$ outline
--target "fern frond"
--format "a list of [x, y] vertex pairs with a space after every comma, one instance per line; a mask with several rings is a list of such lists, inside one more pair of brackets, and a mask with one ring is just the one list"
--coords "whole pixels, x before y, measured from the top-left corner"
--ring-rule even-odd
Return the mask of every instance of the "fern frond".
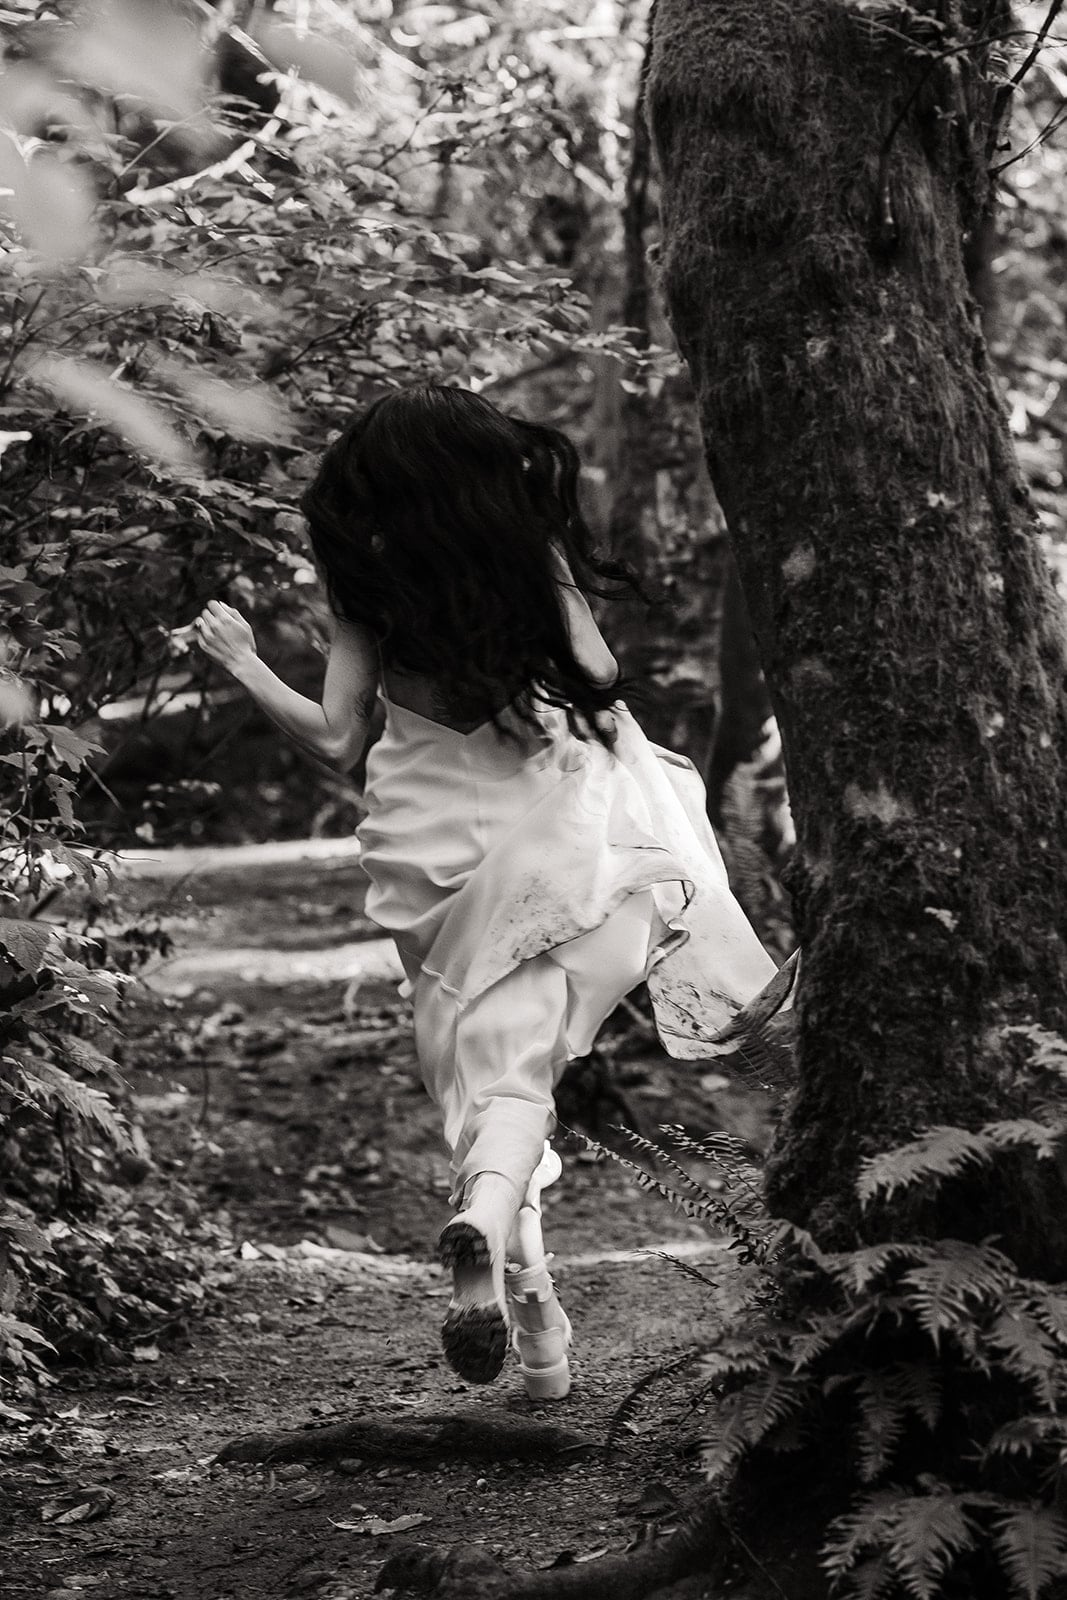
[[854, 1309], [843, 1311], [832, 1310], [810, 1318], [799, 1328], [782, 1328], [779, 1350], [795, 1372], [811, 1368], [822, 1356], [856, 1331], [871, 1323], [881, 1313], [878, 1304], [864, 1303]]
[[1034, 1505], [1019, 1506], [996, 1520], [994, 1543], [1002, 1566], [1020, 1600], [1037, 1600], [1053, 1580], [1067, 1576], [1067, 1521], [1050, 1508]]
[[975, 1546], [977, 1529], [968, 1509], [984, 1499], [976, 1495], [958, 1495], [943, 1484], [931, 1481], [927, 1494], [912, 1495], [893, 1485], [861, 1499], [852, 1511], [834, 1520], [822, 1552], [822, 1565], [833, 1581], [846, 1578], [864, 1552], [871, 1549], [886, 1559], [896, 1579], [915, 1600], [934, 1600], [946, 1570], [957, 1556]]
[[855, 1294], [864, 1294], [874, 1281], [896, 1265], [908, 1262], [921, 1262], [928, 1254], [926, 1248], [918, 1243], [890, 1241], [857, 1250], [822, 1256], [820, 1263], [838, 1283]]
[[1032, 1046], [1032, 1062], [1036, 1066], [1067, 1079], [1067, 1039], [1037, 1024], [1010, 1025], [1003, 1029], [1003, 1034], [1026, 1038]]
[[667, 1167], [696, 1198], [711, 1207], [721, 1206], [725, 1203], [720, 1196], [707, 1189], [674, 1158], [669, 1151], [630, 1128], [617, 1125], [615, 1130], [623, 1135], [632, 1147]]
[[1058, 1344], [1067, 1356], [1067, 1295], [1040, 1281], [1020, 1278], [1014, 1282], [1009, 1300], [1011, 1304], [1022, 1304], [1031, 1313], [1041, 1326]]
[[699, 1282], [705, 1289], [713, 1290], [717, 1287], [715, 1280], [709, 1277], [692, 1264], [665, 1250], [644, 1248], [637, 1252], [642, 1255], [662, 1260], [679, 1273], [693, 1281]]
[[1046, 1413], [1017, 1417], [998, 1428], [987, 1441], [984, 1453], [986, 1457], [997, 1455], [1031, 1457], [1039, 1445], [1048, 1444], [1063, 1452], [1067, 1452], [1067, 1418]]
[[580, 1141], [588, 1149], [609, 1159], [629, 1172], [638, 1186], [648, 1192], [656, 1193], [689, 1219], [715, 1223], [718, 1219], [712, 1207], [707, 1203], [696, 1200], [675, 1190], [639, 1164], [620, 1152], [603, 1145], [581, 1132], [559, 1123], [561, 1130]]
[[896, 1584], [895, 1575], [885, 1556], [880, 1555], [862, 1560], [848, 1575], [845, 1593], [846, 1600], [880, 1600], [892, 1591]]
[[704, 1353], [704, 1346], [697, 1346], [674, 1359], [660, 1364], [637, 1380], [614, 1412], [610, 1421], [604, 1445], [604, 1459], [610, 1456], [622, 1428], [631, 1421], [643, 1396], [657, 1383], [677, 1374], [692, 1366]]
[[920, 1183], [933, 1190], [947, 1177], [956, 1176], [969, 1165], [978, 1165], [988, 1160], [990, 1155], [989, 1141], [979, 1133], [956, 1127], [939, 1125], [930, 1128], [908, 1144], [862, 1159], [855, 1188], [862, 1205], [866, 1205], [878, 1197], [887, 1202], [898, 1190]]
[[700, 1140], [694, 1139], [679, 1125], [661, 1125], [661, 1131], [675, 1149], [705, 1161], [714, 1161], [721, 1171], [723, 1180], [729, 1188], [741, 1188], [751, 1198], [754, 1205], [762, 1209], [762, 1177], [759, 1169], [752, 1161], [743, 1140], [724, 1132], [718, 1132], [703, 1136]]
[[1062, 1380], [1062, 1354], [1056, 1342], [1033, 1316], [1013, 1307], [1004, 1310], [996, 1317], [988, 1331], [987, 1338], [999, 1351], [1002, 1365], [1030, 1386], [1040, 1401], [1051, 1409], [1059, 1399]]
[[702, 1450], [702, 1467], [709, 1482], [720, 1479], [751, 1449], [763, 1442], [773, 1445], [773, 1434], [819, 1402], [819, 1388], [809, 1377], [791, 1374], [780, 1366], [774, 1366], [743, 1388], [726, 1396], [717, 1407], [716, 1432], [705, 1441]]
[[958, 1555], [974, 1547], [976, 1540], [976, 1527], [967, 1510], [967, 1499], [943, 1489], [929, 1494], [902, 1497], [897, 1503], [893, 1520], [888, 1553], [908, 1592], [918, 1600], [933, 1600], [939, 1591], [944, 1573]]
[[908, 1301], [922, 1327], [937, 1348], [942, 1333], [956, 1330], [962, 1322], [970, 1321], [979, 1306], [991, 1307], [1001, 1301], [1013, 1270], [1010, 1260], [991, 1248], [954, 1240], [942, 1240], [925, 1251], [926, 1261], [911, 1267], [904, 1275], [902, 1282]]
[[821, 1554], [821, 1563], [831, 1580], [840, 1580], [850, 1572], [863, 1552], [869, 1549], [881, 1550], [887, 1547], [902, 1490], [890, 1487], [866, 1496], [855, 1503], [852, 1510], [836, 1518], [830, 1523]]
[[941, 1415], [941, 1390], [936, 1370], [929, 1363], [903, 1364], [866, 1374], [858, 1384], [857, 1395], [860, 1414], [859, 1445], [859, 1470], [861, 1481], [871, 1484], [888, 1469], [902, 1439], [910, 1416], [918, 1417], [932, 1431]]
[[704, 1200], [682, 1193], [624, 1154], [602, 1145], [588, 1136], [561, 1123], [561, 1129], [581, 1141], [586, 1148], [600, 1153], [629, 1172], [641, 1189], [657, 1194], [689, 1219], [709, 1223], [721, 1232], [727, 1232], [753, 1259], [759, 1259], [763, 1242], [736, 1218], [728, 1202], [716, 1197]]
[[892, 1381], [892, 1391], [902, 1406], [918, 1418], [929, 1431], [934, 1431], [942, 1417], [943, 1399], [940, 1369], [932, 1363], [917, 1360], [898, 1364], [888, 1370]]
[[1046, 1122], [1033, 1119], [1017, 1118], [988, 1123], [980, 1130], [982, 1135], [990, 1141], [993, 1154], [1012, 1149], [1031, 1149], [1039, 1160], [1055, 1159], [1061, 1152], [1067, 1135], [1067, 1122], [1052, 1120]]
[[907, 1414], [891, 1395], [883, 1373], [870, 1373], [860, 1381], [857, 1391], [860, 1420], [858, 1439], [858, 1463], [860, 1480], [869, 1485], [883, 1475], [888, 1468], [904, 1435]]
[[862, 1160], [856, 1186], [863, 1206], [878, 1196], [887, 1202], [897, 1190], [919, 1184], [933, 1194], [945, 1179], [961, 1175], [967, 1168], [987, 1164], [1006, 1151], [1030, 1148], [1039, 1159], [1053, 1159], [1061, 1152], [1067, 1133], [1067, 1124], [1057, 1121], [1046, 1123], [1022, 1118], [990, 1122], [977, 1131], [954, 1127], [934, 1126], [904, 1146]]

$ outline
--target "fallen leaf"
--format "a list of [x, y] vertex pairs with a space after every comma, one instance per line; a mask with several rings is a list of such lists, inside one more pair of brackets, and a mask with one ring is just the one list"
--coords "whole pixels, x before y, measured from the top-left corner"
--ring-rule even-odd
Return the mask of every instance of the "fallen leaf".
[[406, 1531], [429, 1522], [431, 1518], [424, 1514], [411, 1514], [402, 1516], [389, 1522], [377, 1517], [366, 1517], [356, 1521], [336, 1521], [330, 1518], [331, 1524], [340, 1530], [376, 1536], [385, 1535]]
[[114, 1508], [116, 1496], [109, 1490], [101, 1487], [88, 1487], [45, 1502], [41, 1508], [41, 1517], [43, 1521], [57, 1525], [69, 1525], [98, 1519], [108, 1514]]
[[160, 1351], [157, 1344], [149, 1344], [135, 1347], [132, 1352], [132, 1360], [144, 1363], [159, 1361], [160, 1357]]
[[325, 1488], [320, 1485], [309, 1484], [301, 1487], [290, 1493], [287, 1498], [290, 1504], [302, 1506], [312, 1504], [325, 1496]]

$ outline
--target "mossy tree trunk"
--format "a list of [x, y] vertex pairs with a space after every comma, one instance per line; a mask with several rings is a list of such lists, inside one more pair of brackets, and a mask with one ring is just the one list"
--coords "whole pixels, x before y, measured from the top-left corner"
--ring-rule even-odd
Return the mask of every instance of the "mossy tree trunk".
[[[610, 478], [607, 513], [608, 535], [613, 553], [628, 561], [664, 603], [648, 613], [631, 603], [608, 606], [603, 620], [645, 729], [653, 740], [688, 756], [705, 773], [710, 765], [719, 725], [721, 700], [720, 641], [729, 551], [723, 516], [716, 502], [703, 461], [695, 401], [685, 374], [645, 379], [622, 394], [612, 457], [602, 463]], [[655, 216], [653, 163], [641, 94], [636, 109], [623, 215], [623, 284], [620, 317], [643, 349], [670, 339], [652, 286], [648, 256]]]
[[[1001, 5], [916, 3], [885, 28], [872, 8], [838, 0], [659, 0], [647, 103], [663, 179], [664, 279], [674, 329], [693, 376], [711, 479], [725, 513], [785, 750], [799, 843], [791, 884], [805, 964], [800, 997], [800, 1081], [772, 1154], [767, 1187], [775, 1208], [842, 1245], [876, 1229], [852, 1198], [859, 1157], [906, 1141], [924, 1124], [980, 1125], [1055, 1093], [1021, 1049], [1012, 1054], [997, 1032], [1004, 1020], [1063, 1028], [1067, 1014], [1067, 703], [1064, 623], [1016, 464], [966, 274], [964, 241], [988, 213], [987, 159], [1001, 98], [980, 43], [935, 67], [905, 39], [923, 9], [960, 39], [987, 37], [1005, 24]], [[1021, 1161], [1003, 1181], [945, 1187], [929, 1226], [967, 1238], [997, 1233], [1031, 1271], [1067, 1276], [1067, 1193], [1062, 1166]]]

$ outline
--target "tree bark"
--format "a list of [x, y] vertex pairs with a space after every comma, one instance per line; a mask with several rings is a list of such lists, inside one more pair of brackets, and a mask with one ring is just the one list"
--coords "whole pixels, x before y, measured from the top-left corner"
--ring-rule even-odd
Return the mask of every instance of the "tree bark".
[[[965, 270], [963, 240], [989, 209], [985, 160], [994, 90], [977, 47], [934, 68], [902, 39], [920, 6], [896, 13], [892, 31], [846, 0], [659, 0], [647, 99], [663, 180], [664, 280], [674, 329], [694, 379], [711, 479], [726, 515], [767, 682], [784, 741], [799, 847], [790, 879], [805, 967], [799, 995], [799, 1083], [768, 1166], [770, 1203], [835, 1246], [878, 1233], [853, 1198], [858, 1160], [938, 1123], [970, 1127], [1064, 1095], [998, 1033], [1007, 1022], [1067, 1023], [1067, 696], [1064, 679], [1065, 628], [1012, 449]], [[1020, 1162], [998, 1183], [946, 1184], [928, 1224], [965, 1238], [997, 1233], [1028, 1271], [1067, 1276], [1067, 1191], [1057, 1164]], [[979, 36], [1003, 21], [1000, 5], [932, 6]]]
[[[646, 731], [654, 741], [688, 756], [703, 774], [709, 768], [719, 721], [721, 624], [728, 555], [725, 524], [704, 469], [694, 397], [686, 375], [640, 380], [636, 391], [623, 392], [619, 410], [618, 448], [608, 468], [612, 483], [608, 530], [613, 554], [629, 562], [663, 603], [649, 617], [632, 604], [609, 607], [604, 620]], [[646, 350], [667, 332], [650, 279], [648, 255], [654, 212], [651, 138], [642, 106], [647, 53], [634, 123], [623, 216], [624, 285], [621, 312], [623, 324], [634, 331], [635, 343]]]

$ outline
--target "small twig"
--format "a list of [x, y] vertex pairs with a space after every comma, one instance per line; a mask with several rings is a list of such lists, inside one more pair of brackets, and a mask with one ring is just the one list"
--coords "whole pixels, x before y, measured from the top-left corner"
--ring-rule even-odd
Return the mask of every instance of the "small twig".
[[995, 177], [1022, 159], [1033, 150], [1045, 143], [1067, 120], [1067, 106], [1063, 106], [1054, 115], [1033, 141], [1018, 152], [991, 170], [991, 174]]
[[1017, 87], [1027, 75], [1045, 46], [1052, 28], [1063, 6], [1063, 0], [1052, 0], [1048, 13], [1031, 49], [1021, 66], [1010, 80], [1011, 88]]
[[[175, 198], [198, 185], [202, 180], [224, 177], [245, 165], [261, 145], [281, 130], [281, 120], [276, 117], [271, 119], [257, 135], [244, 141], [226, 157], [206, 168], [151, 189], [133, 190], [129, 192], [128, 198], [143, 206], [158, 204]], [[263, 186], [263, 181], [256, 175], [256, 183]]]
[[422, 125], [433, 112], [448, 90], [443, 86], [414, 120], [410, 131], [405, 139], [391, 150], [387, 151], [377, 163], [369, 163], [371, 170], [384, 171], [387, 165], [409, 146]]

